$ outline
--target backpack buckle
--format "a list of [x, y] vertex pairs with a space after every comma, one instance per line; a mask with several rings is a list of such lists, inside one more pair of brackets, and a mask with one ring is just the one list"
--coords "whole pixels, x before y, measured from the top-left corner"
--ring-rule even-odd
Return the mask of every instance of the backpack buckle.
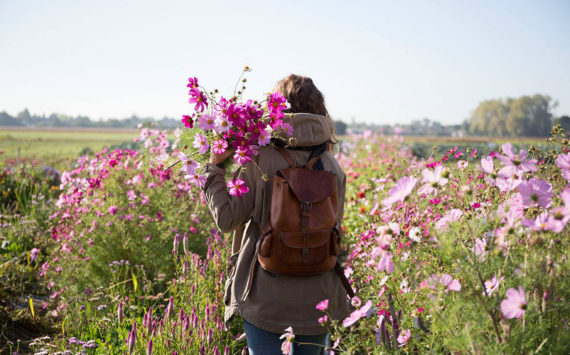
[[303, 248], [301, 253], [302, 255], [303, 261], [304, 263], [308, 263], [309, 249], [307, 248]]
[[308, 201], [301, 201], [301, 207], [302, 211], [311, 211], [312, 207], [312, 202]]

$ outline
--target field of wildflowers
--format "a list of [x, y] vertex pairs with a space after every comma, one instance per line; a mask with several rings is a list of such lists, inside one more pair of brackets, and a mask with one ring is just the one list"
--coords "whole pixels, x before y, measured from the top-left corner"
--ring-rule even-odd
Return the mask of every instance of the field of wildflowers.
[[[516, 150], [507, 142], [484, 156], [472, 149], [452, 149], [425, 159], [414, 155], [402, 136], [380, 136], [369, 132], [343, 140], [337, 157], [347, 174], [347, 197], [343, 227], [343, 265], [357, 296], [351, 300], [353, 312], [341, 322], [330, 322], [327, 313], [328, 299], [314, 306], [324, 314], [318, 321], [331, 329], [331, 354], [427, 353], [570, 353], [570, 297], [568, 221], [570, 216], [570, 152], [564, 133], [556, 127], [549, 142], [552, 151]], [[57, 177], [57, 186], [48, 178], [13, 179], [14, 171], [3, 165], [2, 184], [22, 185], [29, 180], [35, 188], [25, 198], [3, 197], [1, 281], [18, 274], [10, 269], [26, 270], [29, 282], [2, 297], [13, 312], [36, 326], [43, 335], [17, 341], [17, 335], [4, 325], [0, 330], [10, 341], [0, 345], [2, 350], [10, 353], [161, 354], [247, 354], [243, 330], [239, 322], [224, 330], [224, 285], [232, 235], [221, 235], [215, 228], [199, 190], [180, 169], [166, 169], [170, 155], [180, 143], [167, 141], [165, 131], [143, 128], [138, 138], [140, 150], [118, 149], [79, 158], [72, 168]], [[294, 339], [295, 329], [284, 330], [284, 351]]]

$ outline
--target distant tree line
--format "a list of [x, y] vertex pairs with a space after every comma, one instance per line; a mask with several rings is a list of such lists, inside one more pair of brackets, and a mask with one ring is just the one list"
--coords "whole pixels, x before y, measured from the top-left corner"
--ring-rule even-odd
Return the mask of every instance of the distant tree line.
[[556, 107], [557, 103], [553, 101], [550, 96], [537, 94], [533, 96], [522, 96], [518, 98], [494, 99], [481, 102], [474, 111], [470, 118], [465, 121], [463, 125], [464, 131], [472, 135], [485, 136], [549, 136], [551, 127], [553, 126], [553, 117], [551, 110]]
[[46, 127], [52, 127], [111, 128], [136, 128], [139, 124], [147, 122], [155, 123], [156, 127], [166, 129], [172, 129], [180, 126], [180, 120], [166, 117], [159, 120], [152, 118], [141, 118], [135, 115], [127, 118], [120, 119], [92, 120], [86, 116], [70, 116], [54, 113], [48, 116], [32, 114], [26, 109], [15, 116], [12, 116], [4, 111], [0, 112], [0, 126]]
[[[351, 132], [362, 132], [368, 130], [389, 134], [396, 133], [406, 135], [431, 136], [460, 136], [464, 135], [487, 136], [517, 136], [544, 137], [548, 136], [553, 125], [560, 124], [566, 132], [570, 134], [570, 116], [566, 115], [554, 118], [551, 111], [558, 104], [546, 95], [537, 94], [533, 96], [522, 96], [518, 98], [511, 98], [486, 100], [480, 103], [469, 118], [459, 125], [444, 125], [437, 121], [426, 118], [413, 121], [409, 124], [383, 125], [357, 122], [353, 119], [351, 123], [346, 123], [341, 119], [334, 118], [335, 135], [344, 135]], [[0, 112], [0, 126], [49, 127], [81, 127], [104, 128], [136, 128], [139, 124], [147, 122], [154, 123], [158, 128], [167, 129], [173, 129], [180, 126], [180, 120], [166, 117], [159, 120], [152, 118], [141, 118], [134, 115], [130, 117], [121, 119], [93, 120], [86, 116], [69, 116], [55, 113], [48, 116], [42, 115], [33, 115], [26, 109], [14, 117], [5, 112]]]

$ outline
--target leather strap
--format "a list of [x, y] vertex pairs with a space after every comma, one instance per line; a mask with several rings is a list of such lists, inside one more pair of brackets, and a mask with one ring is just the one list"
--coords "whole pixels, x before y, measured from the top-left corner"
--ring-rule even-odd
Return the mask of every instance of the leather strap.
[[354, 292], [340, 265], [341, 264], [337, 261], [336, 265], [335, 266], [335, 270], [341, 281], [348, 295], [352, 298], [355, 296]]
[[320, 159], [320, 155], [316, 155], [318, 156], [315, 156], [309, 160], [307, 162], [305, 166], [310, 170], [313, 170], [313, 167], [318, 160]]
[[297, 166], [293, 160], [291, 158], [284, 148], [278, 147], [276, 149], [283, 157], [289, 165], [289, 166], [294, 168], [297, 167]]

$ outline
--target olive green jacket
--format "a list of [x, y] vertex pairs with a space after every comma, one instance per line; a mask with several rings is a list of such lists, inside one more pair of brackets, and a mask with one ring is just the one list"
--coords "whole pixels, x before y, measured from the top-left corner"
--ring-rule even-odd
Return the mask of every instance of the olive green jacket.
[[[250, 292], [245, 294], [251, 267], [254, 262], [255, 244], [262, 228], [269, 218], [273, 174], [278, 170], [289, 166], [282, 157], [274, 148], [262, 146], [256, 159], [259, 168], [252, 162], [245, 163], [239, 177], [244, 180], [249, 192], [240, 197], [231, 196], [228, 192], [225, 179], [225, 170], [213, 165], [208, 165], [206, 176], [207, 180], [204, 192], [210, 209], [219, 229], [223, 232], [233, 231], [232, 252], [228, 265], [227, 280], [225, 284], [225, 321], [227, 325], [233, 315], [238, 314], [254, 325], [267, 331], [275, 333], [283, 333], [286, 327], [291, 326], [296, 334], [303, 335], [323, 334], [327, 331], [317, 320], [325, 314], [314, 307], [322, 300], [329, 299], [328, 312], [333, 319], [342, 320], [348, 313], [347, 295], [338, 275], [333, 270], [320, 275], [297, 277], [272, 274], [257, 265], [256, 275]], [[331, 120], [327, 117], [313, 114], [300, 113], [291, 118], [286, 119], [294, 129], [293, 135], [297, 146], [313, 146], [329, 141], [333, 132]], [[339, 225], [342, 220], [344, 207], [346, 176], [331, 153], [325, 152], [321, 157], [324, 169], [335, 173], [337, 177], [339, 209]], [[297, 165], [302, 165], [307, 161], [310, 151], [290, 150], [288, 152]], [[270, 180], [265, 182], [262, 178], [264, 172]]]

